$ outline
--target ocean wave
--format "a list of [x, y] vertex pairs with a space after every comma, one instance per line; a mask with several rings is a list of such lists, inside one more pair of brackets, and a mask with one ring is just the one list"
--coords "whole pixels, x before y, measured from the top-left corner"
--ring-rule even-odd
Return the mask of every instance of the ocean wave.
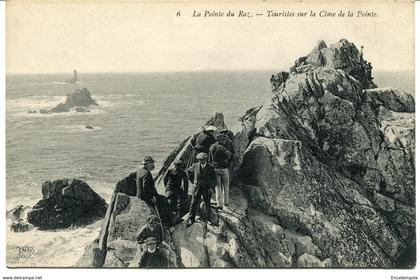
[[60, 103], [65, 102], [65, 97], [61, 96], [52, 96], [40, 95], [42, 96], [24, 97], [16, 99], [10, 99], [6, 100], [6, 105], [7, 111], [12, 112], [20, 112], [22, 111], [27, 113], [30, 110], [50, 109]]
[[[6, 255], [7, 265], [13, 267], [70, 267], [76, 265], [83, 253], [85, 247], [91, 243], [99, 234], [102, 221], [100, 220], [92, 224], [84, 227], [60, 230], [42, 231], [36, 229], [26, 232], [16, 233], [9, 230], [11, 221], [7, 222], [6, 245], [7, 250]], [[18, 258], [18, 247], [29, 247], [33, 248], [32, 258]]]
[[[83, 253], [85, 247], [91, 243], [99, 234], [102, 223], [101, 219], [87, 226], [57, 230], [48, 230], [42, 231], [35, 229], [25, 232], [18, 233], [10, 231], [11, 219], [6, 219], [6, 253], [7, 265], [13, 267], [70, 267], [76, 265]], [[85, 180], [91, 188], [109, 203], [115, 184], [96, 180]], [[27, 196], [16, 195], [7, 199], [7, 211], [9, 211], [18, 205], [28, 206], [32, 207], [41, 197], [35, 199]], [[31, 247], [34, 251], [32, 259], [22, 259], [17, 257], [18, 253], [19, 247]], [[27, 188], [29, 184], [33, 185], [36, 183], [30, 182], [26, 182], [16, 186], [17, 189]]]

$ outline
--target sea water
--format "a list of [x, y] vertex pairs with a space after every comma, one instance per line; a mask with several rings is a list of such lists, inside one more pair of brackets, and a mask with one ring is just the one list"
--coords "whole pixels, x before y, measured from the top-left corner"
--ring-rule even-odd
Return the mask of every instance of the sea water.
[[[152, 155], [157, 162], [156, 173], [167, 155], [185, 138], [193, 133], [215, 112], [223, 112], [228, 127], [234, 125], [247, 109], [263, 104], [271, 94], [270, 78], [272, 71], [254, 72], [212, 72], [117, 74], [80, 74], [80, 83], [76, 85], [65, 83], [70, 75], [8, 75], [6, 81], [6, 203], [7, 211], [20, 204], [32, 206], [42, 197], [41, 185], [44, 181], [65, 178], [77, 178], [85, 181], [101, 196], [108, 201], [117, 182], [138, 168], [139, 163], [145, 155]], [[99, 221], [86, 227], [49, 231], [34, 230], [23, 233], [15, 233], [7, 230], [7, 262], [9, 266], [18, 266], [65, 267], [75, 265], [87, 245], [95, 239], [99, 233], [101, 223]], [[99, 105], [89, 107], [90, 112], [82, 113], [75, 112], [48, 114], [40, 114], [39, 109], [50, 109], [65, 99], [65, 95], [83, 87], [87, 88]], [[398, 73], [385, 72], [376, 74], [375, 82], [382, 86], [393, 86], [414, 94], [414, 79], [412, 73]], [[19, 258], [19, 251], [21, 247], [32, 248], [31, 258]], [[94, 129], [86, 129], [87, 124]]]

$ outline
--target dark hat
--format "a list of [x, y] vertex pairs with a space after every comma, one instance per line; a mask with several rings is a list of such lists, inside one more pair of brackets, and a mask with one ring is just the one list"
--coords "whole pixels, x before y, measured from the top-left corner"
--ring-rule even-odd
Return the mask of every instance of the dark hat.
[[154, 237], [150, 237], [146, 239], [145, 242], [146, 245], [151, 244], [157, 244], [158, 242], [158, 240]]
[[148, 223], [157, 222], [159, 222], [159, 218], [155, 215], [150, 215], [147, 220]]
[[146, 156], [142, 162], [141, 164], [146, 165], [144, 164], [153, 163], [155, 162], [151, 156]]
[[180, 159], [174, 161], [174, 165], [178, 166], [176, 165], [182, 165], [183, 161]]
[[201, 159], [207, 159], [207, 157], [208, 157], [206, 153], [202, 152], [200, 153], [195, 157], [200, 160]]

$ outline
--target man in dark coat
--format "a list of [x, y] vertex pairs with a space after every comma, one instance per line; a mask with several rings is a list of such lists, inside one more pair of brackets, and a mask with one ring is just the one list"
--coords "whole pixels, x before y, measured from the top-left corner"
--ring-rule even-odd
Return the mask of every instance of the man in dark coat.
[[141, 256], [138, 265], [138, 267], [143, 268], [168, 268], [168, 261], [165, 255], [163, 255], [161, 251], [159, 249], [157, 244], [158, 242], [155, 237], [150, 237], [145, 241], [146, 247], [147, 245], [147, 250], [144, 251]]
[[181, 218], [181, 210], [183, 199], [187, 197], [188, 193], [188, 180], [187, 176], [185, 172], [182, 168], [182, 164], [183, 164], [182, 160], [176, 160], [174, 163], [174, 168], [169, 169], [166, 173], [164, 177], [165, 191], [165, 195], [168, 200], [171, 210], [176, 213], [177, 218], [178, 222]]
[[214, 134], [217, 129], [215, 126], [205, 126], [202, 131], [197, 134], [196, 134], [191, 138], [190, 142], [193, 149], [190, 158], [186, 167], [188, 168], [196, 162], [196, 156], [200, 153], [202, 152], [208, 154], [210, 146], [216, 142], [215, 137], [214, 139]]
[[210, 155], [209, 160], [215, 169], [217, 176], [216, 195], [216, 199], [217, 205], [219, 209], [223, 209], [223, 206], [228, 206], [229, 202], [229, 187], [230, 181], [229, 166], [230, 160], [232, 155], [228, 148], [221, 144], [228, 140], [227, 136], [223, 134], [220, 134], [217, 139], [217, 142], [211, 146], [210, 151]]
[[220, 132], [221, 135], [226, 135], [227, 137], [225, 141], [222, 144], [228, 148], [231, 153], [231, 157], [233, 158], [235, 152], [234, 149], [234, 136], [233, 132], [227, 129], [222, 129]]
[[206, 215], [205, 220], [209, 222], [210, 212], [210, 204], [211, 196], [216, 184], [216, 173], [214, 169], [207, 161], [207, 153], [199, 153], [196, 158], [200, 161], [187, 169], [187, 174], [188, 178], [193, 185], [192, 196], [192, 200], [190, 210], [189, 218], [187, 222], [188, 226], [192, 225], [195, 221], [195, 217], [200, 203], [201, 197], [205, 203], [206, 209]]
[[155, 167], [153, 158], [150, 156], [146, 156], [142, 163], [143, 167], [137, 172], [136, 182], [137, 190], [137, 197], [144, 201], [148, 204], [154, 206], [156, 203], [156, 197], [158, 194], [156, 190], [153, 178], [151, 172]]
[[148, 204], [152, 212], [156, 212], [156, 207], [159, 213], [154, 213], [159, 216], [166, 225], [171, 225], [172, 223], [171, 211], [169, 210], [169, 206], [165, 197], [157, 193], [155, 186], [154, 180], [152, 176], [151, 172], [155, 167], [153, 158], [150, 156], [146, 156], [142, 162], [143, 167], [138, 170], [136, 180], [137, 191], [136, 196]]

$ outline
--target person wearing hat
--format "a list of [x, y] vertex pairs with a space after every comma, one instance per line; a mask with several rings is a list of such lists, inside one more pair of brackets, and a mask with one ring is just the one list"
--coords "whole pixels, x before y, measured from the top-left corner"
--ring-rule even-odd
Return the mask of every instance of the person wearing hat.
[[190, 142], [193, 149], [190, 159], [187, 165], [187, 168], [196, 162], [196, 156], [200, 153], [204, 153], [208, 154], [210, 146], [216, 142], [214, 135], [217, 128], [214, 126], [209, 125], [211, 126], [205, 126], [202, 131], [197, 134], [196, 134], [191, 138]]
[[210, 204], [211, 196], [216, 184], [216, 173], [213, 167], [207, 161], [208, 155], [202, 152], [197, 155], [198, 162], [193, 165], [187, 169], [187, 176], [191, 183], [193, 183], [192, 199], [189, 216], [187, 223], [188, 226], [192, 225], [195, 221], [195, 218], [201, 199], [205, 202], [206, 214], [205, 220], [209, 222], [210, 214]]
[[[142, 166], [137, 172], [136, 180], [137, 194], [136, 196], [148, 204], [152, 212], [159, 215], [163, 223], [168, 225], [172, 223], [171, 211], [169, 210], [169, 206], [167, 202], [166, 197], [158, 194], [155, 185], [151, 172], [155, 167], [153, 158], [150, 156], [146, 156], [142, 162]], [[156, 213], [157, 210], [160, 213]]]
[[210, 147], [210, 155], [209, 160], [215, 169], [217, 175], [216, 194], [216, 199], [217, 205], [219, 209], [223, 209], [223, 206], [228, 206], [229, 202], [229, 186], [230, 180], [229, 167], [229, 163], [232, 155], [228, 148], [222, 144], [227, 141], [228, 137], [224, 134], [220, 134], [217, 139], [217, 142]]
[[154, 181], [151, 172], [155, 167], [153, 158], [150, 156], [146, 156], [142, 162], [141, 161], [142, 167], [137, 172], [136, 182], [137, 190], [137, 196], [148, 204], [154, 206], [156, 203], [157, 190], [156, 192]]
[[174, 161], [174, 167], [169, 169], [166, 173], [164, 177], [165, 191], [165, 195], [168, 200], [171, 209], [176, 215], [178, 221], [182, 220], [181, 219], [181, 209], [183, 200], [188, 194], [188, 179], [186, 174], [182, 167], [183, 161], [178, 159]]
[[159, 249], [158, 244], [158, 240], [154, 237], [150, 237], [145, 240], [145, 243], [147, 248], [142, 254], [139, 261], [138, 266], [138, 267], [143, 268], [168, 268], [168, 261], [166, 257]]
[[146, 225], [143, 226], [139, 231], [137, 235], [136, 239], [139, 244], [144, 244], [147, 238], [152, 237], [156, 238], [160, 244], [163, 240], [163, 234], [162, 229], [160, 226], [160, 222], [159, 218], [155, 215], [154, 216], [153, 214], [148, 217]]

